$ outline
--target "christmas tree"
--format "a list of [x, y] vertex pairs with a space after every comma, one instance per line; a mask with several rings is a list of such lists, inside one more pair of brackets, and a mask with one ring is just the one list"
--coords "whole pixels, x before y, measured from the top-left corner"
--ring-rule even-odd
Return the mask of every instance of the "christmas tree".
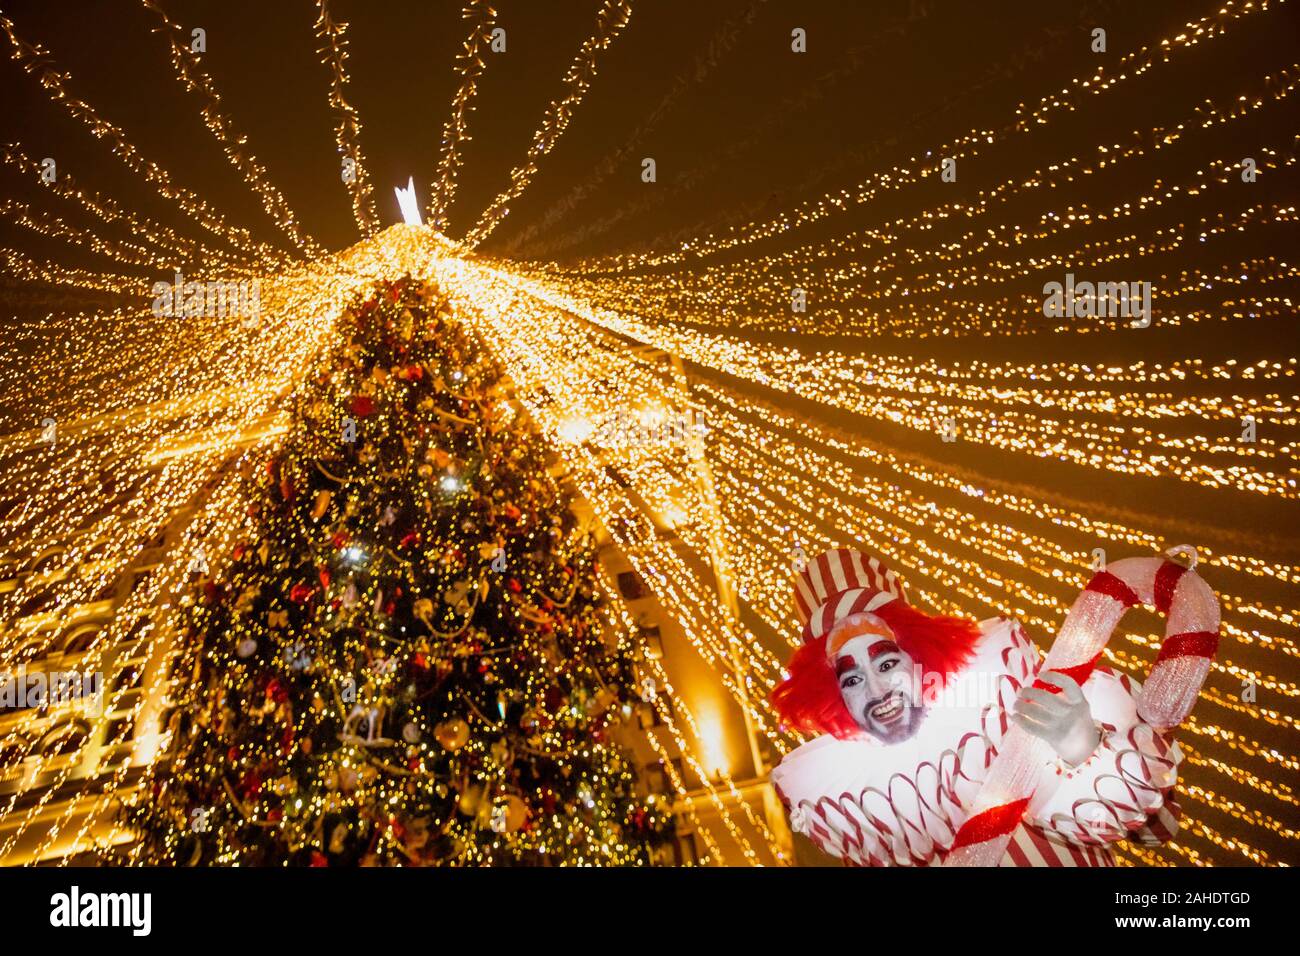
[[295, 395], [289, 433], [270, 458], [245, 468], [252, 532], [210, 576], [199, 573], [185, 607], [190, 680], [171, 721], [172, 761], [124, 815], [141, 839], [129, 850], [132, 861], [210, 865], [610, 865], [644, 863], [672, 825], [664, 799], [642, 794], [614, 734], [631, 710], [632, 649], [605, 627], [593, 545], [548, 469], [546, 446], [509, 395], [498, 366], [428, 287], [408, 279], [386, 284], [339, 318], [337, 343]]

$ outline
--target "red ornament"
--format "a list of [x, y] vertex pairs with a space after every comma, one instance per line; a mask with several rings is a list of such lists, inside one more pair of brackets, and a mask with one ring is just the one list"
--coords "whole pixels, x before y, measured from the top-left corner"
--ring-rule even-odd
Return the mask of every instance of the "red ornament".
[[323, 567], [319, 569], [319, 579], [323, 589], [328, 589], [331, 582], [331, 574], [328, 568]]
[[521, 583], [516, 578], [509, 578], [507, 581], [507, 587], [514, 593], [521, 593], [522, 589]]
[[300, 583], [293, 586], [290, 592], [290, 600], [297, 604], [305, 604], [315, 593], [313, 588], [308, 585]]
[[331, 537], [331, 541], [336, 549], [341, 549], [346, 546], [349, 539], [346, 531], [338, 531]]
[[317, 850], [312, 850], [310, 867], [328, 867], [328, 859], [324, 854]]
[[369, 397], [364, 395], [353, 396], [350, 406], [351, 411], [356, 415], [360, 417], [364, 417], [373, 413], [375, 409], [374, 401]]
[[281, 703], [288, 699], [288, 693], [277, 677], [272, 677], [268, 683], [265, 690], [266, 696], [277, 703]]
[[262, 782], [260, 776], [256, 770], [249, 770], [240, 781], [240, 789], [246, 799], [255, 796], [260, 793]]
[[400, 547], [408, 547], [419, 544], [420, 540], [420, 536], [418, 530], [412, 530], [403, 537], [400, 542]]

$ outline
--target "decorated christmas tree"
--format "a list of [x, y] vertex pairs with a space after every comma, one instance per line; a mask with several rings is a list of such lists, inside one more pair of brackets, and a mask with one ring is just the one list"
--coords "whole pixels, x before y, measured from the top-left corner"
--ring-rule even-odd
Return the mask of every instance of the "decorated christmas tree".
[[387, 284], [340, 317], [337, 343], [295, 397], [289, 433], [271, 457], [246, 468], [251, 533], [210, 574], [199, 573], [185, 605], [188, 681], [172, 721], [171, 762], [124, 815], [141, 839], [129, 852], [133, 861], [206, 865], [560, 865], [645, 863], [671, 823], [664, 800], [642, 794], [614, 734], [632, 709], [631, 649], [604, 626], [593, 545], [549, 470], [545, 445], [510, 398], [498, 366], [427, 287], [407, 279]]

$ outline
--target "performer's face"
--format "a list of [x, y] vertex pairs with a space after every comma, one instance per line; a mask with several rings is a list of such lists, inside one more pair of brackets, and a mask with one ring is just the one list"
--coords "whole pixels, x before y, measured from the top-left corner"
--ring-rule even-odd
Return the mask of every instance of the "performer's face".
[[843, 701], [860, 727], [886, 743], [897, 743], [914, 736], [921, 723], [925, 710], [914, 699], [912, 678], [915, 661], [890, 638], [873, 633], [849, 639], [835, 652], [834, 665]]

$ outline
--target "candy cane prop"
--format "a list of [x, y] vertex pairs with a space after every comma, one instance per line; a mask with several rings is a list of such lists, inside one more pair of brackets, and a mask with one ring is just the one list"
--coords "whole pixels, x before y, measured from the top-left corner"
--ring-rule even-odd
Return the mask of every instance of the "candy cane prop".
[[[1120, 560], [1094, 576], [1073, 604], [1041, 669], [1063, 672], [1082, 685], [1094, 669], [1111, 634], [1130, 606], [1145, 604], [1166, 615], [1165, 637], [1136, 707], [1140, 718], [1161, 733], [1176, 727], [1189, 715], [1212, 663], [1219, 639], [1220, 610], [1216, 595], [1195, 572], [1196, 551], [1185, 545], [1168, 550], [1166, 558], [1135, 558]], [[944, 866], [997, 866], [1054, 754], [1051, 744], [1013, 724], [946, 858]], [[1039, 681], [1034, 686], [1056, 692], [1056, 688]], [[1172, 559], [1180, 555], [1187, 556], [1186, 566]]]

